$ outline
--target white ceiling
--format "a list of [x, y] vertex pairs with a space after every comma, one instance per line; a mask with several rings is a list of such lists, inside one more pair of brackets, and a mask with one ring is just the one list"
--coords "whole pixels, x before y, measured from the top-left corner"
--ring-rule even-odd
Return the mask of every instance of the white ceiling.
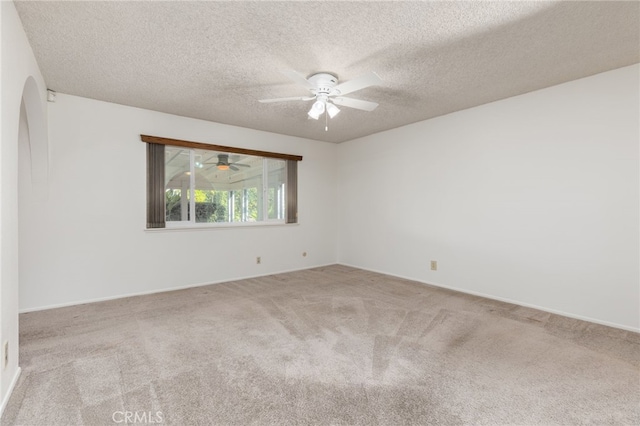
[[[206, 120], [331, 142], [340, 142], [640, 62], [640, 2], [228, 2], [38, 2], [16, 1], [15, 3], [49, 89], [60, 92]], [[306, 75], [325, 70], [336, 74], [341, 82], [375, 70], [386, 84], [352, 93], [348, 96], [380, 103], [373, 113], [345, 108], [329, 124], [329, 132], [324, 132], [324, 122], [307, 119], [308, 102], [261, 104], [257, 99], [308, 95], [305, 89], [290, 81], [278, 71], [294, 69]]]

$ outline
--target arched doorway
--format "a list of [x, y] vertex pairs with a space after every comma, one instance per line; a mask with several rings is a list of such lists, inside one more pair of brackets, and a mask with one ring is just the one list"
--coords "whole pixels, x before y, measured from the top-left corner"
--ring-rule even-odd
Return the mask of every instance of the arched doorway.
[[23, 90], [20, 109], [18, 136], [18, 171], [17, 175], [18, 207], [18, 307], [23, 296], [25, 277], [29, 275], [25, 269], [25, 259], [29, 251], [29, 244], [25, 236], [25, 230], [38, 216], [47, 213], [42, 211], [43, 202], [48, 198], [49, 157], [46, 116], [43, 107], [42, 94], [34, 78], [30, 77], [26, 80]]
[[19, 145], [28, 148], [28, 162], [30, 170], [30, 182], [34, 188], [42, 195], [46, 195], [46, 193], [40, 193], [47, 188], [48, 166], [48, 153], [47, 132], [45, 114], [42, 108], [39, 89], [33, 77], [29, 77], [25, 83], [23, 91], [20, 116]]

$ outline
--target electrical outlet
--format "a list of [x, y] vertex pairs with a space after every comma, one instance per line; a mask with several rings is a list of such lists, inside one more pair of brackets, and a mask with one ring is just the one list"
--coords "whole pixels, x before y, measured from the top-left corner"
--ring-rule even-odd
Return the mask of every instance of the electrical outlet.
[[430, 263], [430, 269], [434, 271], [437, 271], [438, 265], [437, 266], [437, 261], [432, 260]]
[[259, 256], [257, 257], [256, 258], [256, 264], [261, 264], [261, 257]]
[[7, 341], [6, 340], [3, 346], [3, 369], [6, 369], [8, 365], [9, 359], [9, 342]]

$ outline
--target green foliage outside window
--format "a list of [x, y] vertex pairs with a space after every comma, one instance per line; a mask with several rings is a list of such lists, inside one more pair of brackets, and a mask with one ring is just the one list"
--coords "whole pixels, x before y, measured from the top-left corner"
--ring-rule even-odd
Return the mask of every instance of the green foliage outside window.
[[[207, 222], [229, 222], [230, 203], [233, 203], [232, 217], [234, 222], [250, 222], [257, 221], [259, 206], [258, 192], [257, 188], [248, 188], [234, 191], [214, 190], [195, 190], [196, 222], [200, 223]], [[166, 221], [181, 221], [181, 190], [171, 189], [165, 190], [166, 212]], [[187, 192], [186, 197], [186, 207], [189, 215], [189, 195]]]

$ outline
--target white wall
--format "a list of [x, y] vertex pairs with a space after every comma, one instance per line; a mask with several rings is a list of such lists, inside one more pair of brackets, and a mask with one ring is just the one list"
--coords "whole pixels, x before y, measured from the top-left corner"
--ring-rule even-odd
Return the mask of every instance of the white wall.
[[[639, 189], [640, 67], [635, 65], [340, 144], [338, 148], [340, 217], [338, 259], [342, 263], [510, 301], [637, 331], [640, 327], [639, 240]], [[429, 271], [429, 260], [438, 260], [438, 272]]]
[[[19, 126], [21, 119], [21, 103], [26, 82], [30, 78], [35, 97], [30, 97], [28, 108], [32, 111], [40, 109], [40, 122], [36, 122], [32, 116], [29, 125], [42, 129], [46, 126], [44, 115], [46, 87], [14, 6], [13, 2], [1, 1], [0, 6], [1, 62], [0, 91], [1, 95], [0, 114], [0, 294], [0, 346], [9, 341], [9, 363], [6, 369], [0, 368], [0, 411], [4, 408], [10, 393], [10, 388], [14, 385], [19, 373], [18, 362], [18, 187], [18, 152]], [[24, 141], [29, 139], [29, 133], [24, 133], [25, 117], [23, 117], [23, 131], [20, 136]], [[38, 141], [40, 145], [47, 141]]]
[[[49, 200], [41, 200], [28, 186], [21, 189], [20, 275], [20, 310], [30, 310], [180, 287], [217, 282], [336, 263], [336, 217], [334, 198], [337, 184], [335, 166], [336, 145], [213, 123], [103, 102], [58, 93], [56, 103], [48, 103], [50, 154]], [[299, 225], [184, 231], [176, 230], [146, 231], [146, 144], [140, 141], [140, 134], [146, 134], [246, 148], [300, 155], [304, 157], [299, 166]], [[256, 256], [262, 256], [262, 264], [256, 265]]]

